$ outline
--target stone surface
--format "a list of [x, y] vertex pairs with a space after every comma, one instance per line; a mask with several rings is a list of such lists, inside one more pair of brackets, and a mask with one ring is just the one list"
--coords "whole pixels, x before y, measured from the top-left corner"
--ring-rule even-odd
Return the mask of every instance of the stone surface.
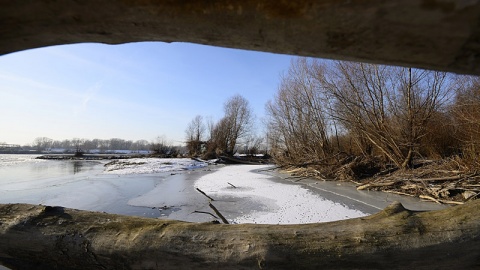
[[0, 12], [0, 53], [4, 54], [31, 48], [60, 44], [87, 42], [97, 42], [113, 44], [142, 41], [188, 42], [279, 53], [402, 65], [474, 74], [480, 74], [480, 3], [476, 0], [451, 1], [447, 0], [374, 0], [370, 1], [352, 0], [283, 1], [271, 0], [245, 0], [241, 1], [225, 0], [211, 1], [207, 0], [183, 1], [125, 0], [121, 1], [73, 0], [54, 1], [48, 0], [31, 0], [27, 1], [2, 1]]

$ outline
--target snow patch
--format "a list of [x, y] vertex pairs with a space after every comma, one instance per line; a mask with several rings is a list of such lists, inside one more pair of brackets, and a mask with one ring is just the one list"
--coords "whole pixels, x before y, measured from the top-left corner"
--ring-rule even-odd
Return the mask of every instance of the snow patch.
[[[257, 211], [237, 218], [232, 222], [237, 223], [280, 224], [299, 224], [334, 221], [365, 216], [368, 215], [360, 211], [351, 209], [343, 205], [323, 198], [298, 185], [285, 184], [272, 181], [268, 175], [254, 172], [256, 170], [267, 169], [270, 165], [240, 165], [236, 166], [226, 166], [213, 173], [204, 176], [195, 182], [195, 187], [200, 189], [210, 195], [218, 196], [233, 196], [250, 200], [254, 199], [271, 206], [265, 211]], [[231, 184], [238, 188], [231, 187]]]
[[209, 165], [204, 162], [199, 161], [186, 158], [179, 159], [157, 158], [131, 158], [133, 159], [117, 160], [113, 161], [109, 163], [105, 164], [105, 174], [148, 174], [175, 171], [189, 170], [204, 167]]

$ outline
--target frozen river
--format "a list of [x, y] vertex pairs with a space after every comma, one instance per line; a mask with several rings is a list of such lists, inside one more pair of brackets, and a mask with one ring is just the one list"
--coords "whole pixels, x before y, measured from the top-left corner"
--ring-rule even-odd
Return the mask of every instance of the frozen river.
[[[161, 204], [156, 208], [140, 204], [129, 204], [130, 200], [140, 197], [157, 188], [163, 187], [166, 198], [172, 195], [172, 189], [169, 185], [173, 183], [177, 186], [182, 186], [185, 179], [191, 169], [206, 166], [206, 164], [198, 164], [194, 161], [182, 159], [178, 163], [174, 164], [167, 160], [160, 162], [151, 162], [150, 167], [143, 166], [144, 171], [137, 169], [138, 174], [129, 172], [134, 166], [127, 166], [122, 169], [114, 166], [122, 163], [117, 163], [111, 166], [104, 166], [111, 161], [49, 160], [34, 159], [38, 156], [30, 155], [0, 155], [0, 203], [21, 203], [53, 205], [85, 210], [102, 211], [110, 213], [152, 217], [166, 216], [171, 213]], [[178, 174], [174, 181], [166, 181], [166, 179]]]
[[23, 203], [48, 205], [120, 214], [158, 218], [158, 217], [197, 222], [212, 221], [212, 216], [198, 212], [212, 212], [208, 204], [209, 200], [195, 189], [201, 189], [214, 199], [213, 203], [231, 223], [256, 223], [281, 224], [324, 222], [359, 217], [377, 212], [395, 200], [400, 200], [407, 208], [423, 210], [439, 208], [434, 204], [421, 203], [416, 199], [378, 193], [359, 191], [345, 183], [323, 182], [305, 180], [300, 183], [293, 183], [283, 179], [281, 175], [268, 171], [269, 165], [240, 165], [234, 166], [212, 165], [188, 159], [158, 159], [154, 158], [121, 160], [113, 162], [105, 161], [40, 160], [31, 155], [0, 155], [0, 203]]

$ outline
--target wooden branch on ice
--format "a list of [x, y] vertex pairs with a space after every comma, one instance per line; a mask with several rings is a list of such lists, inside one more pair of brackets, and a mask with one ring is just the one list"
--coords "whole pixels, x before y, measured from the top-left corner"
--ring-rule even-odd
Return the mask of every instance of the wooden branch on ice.
[[13, 269], [252, 269], [256, 268], [281, 269], [468, 269], [478, 268], [480, 249], [480, 199], [462, 205], [431, 212], [415, 212], [407, 210], [397, 203], [372, 216], [326, 223], [295, 225], [268, 225], [250, 224], [230, 225], [206, 223], [191, 223], [178, 221], [126, 216], [53, 207], [23, 204], [0, 204], [0, 264]]
[[[214, 211], [220, 218], [225, 224], [229, 224], [229, 223], [225, 217], [221, 214], [215, 206], [209, 202], [209, 207], [214, 210]], [[209, 201], [214, 201], [214, 199], [209, 196], [204, 192], [198, 188], [195, 189], [205, 196], [211, 200]]]
[[228, 220], [224, 217], [212, 203], [209, 203], [209, 207], [218, 215], [224, 224], [229, 224]]
[[197, 213], [206, 214], [210, 215], [216, 219], [220, 219], [218, 217], [209, 212], [201, 211], [196, 211], [198, 210], [191, 212], [193, 213]]
[[198, 191], [209, 199], [209, 200], [214, 201], [216, 201], [214, 199], [209, 196], [204, 192], [198, 188], [195, 189]]
[[228, 182], [226, 183], [228, 184], [234, 188], [238, 188], [236, 186]]

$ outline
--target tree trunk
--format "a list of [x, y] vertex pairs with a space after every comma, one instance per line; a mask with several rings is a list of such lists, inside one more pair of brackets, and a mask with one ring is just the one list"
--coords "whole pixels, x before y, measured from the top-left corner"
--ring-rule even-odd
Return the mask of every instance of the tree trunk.
[[404, 169], [408, 169], [413, 167], [413, 151], [411, 147], [409, 150], [408, 148], [408, 152], [403, 162], [402, 163], [401, 168]]
[[429, 212], [414, 212], [404, 209], [401, 204], [395, 203], [375, 215], [361, 218], [325, 223], [294, 225], [258, 225], [254, 224], [228, 225], [208, 223], [190, 223], [177, 221], [134, 217], [53, 207], [22, 204], [0, 205], [0, 264], [16, 269], [250, 269], [376, 269], [380, 268], [397, 269], [468, 269], [480, 267], [480, 200], [442, 210]]

